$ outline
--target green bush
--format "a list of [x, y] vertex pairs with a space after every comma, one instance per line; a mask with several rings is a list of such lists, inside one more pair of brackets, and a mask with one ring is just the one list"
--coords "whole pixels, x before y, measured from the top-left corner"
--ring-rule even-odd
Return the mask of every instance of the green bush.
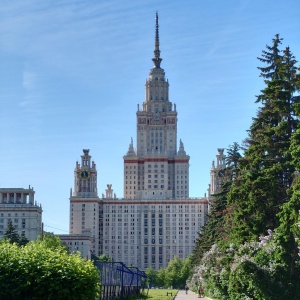
[[229, 292], [230, 299], [234, 299], [238, 300], [243, 299], [260, 299], [271, 300], [270, 295], [271, 294], [268, 288], [270, 284], [270, 279], [267, 272], [260, 268], [252, 261], [247, 260], [242, 262], [234, 269], [230, 275], [229, 286], [228, 290]]
[[53, 299], [57, 300], [64, 299], [81, 300], [95, 299], [99, 290], [99, 275], [97, 270], [92, 263], [81, 258], [79, 254], [69, 254], [62, 246], [55, 249], [48, 248], [44, 243], [35, 243], [31, 242], [25, 246], [21, 247], [15, 244], [10, 244], [5, 242], [0, 244], [0, 299], [4, 299], [8, 300], [12, 299], [33, 300]]

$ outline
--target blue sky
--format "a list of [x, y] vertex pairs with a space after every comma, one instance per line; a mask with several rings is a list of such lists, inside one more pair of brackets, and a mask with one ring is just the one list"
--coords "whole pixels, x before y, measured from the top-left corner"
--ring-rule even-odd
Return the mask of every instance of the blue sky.
[[154, 47], [155, 11], [159, 13], [161, 62], [170, 84], [170, 101], [176, 103], [178, 114], [178, 137], [184, 141], [186, 151], [190, 156], [190, 197], [202, 197], [207, 189], [211, 164], [219, 148], [226, 148], [234, 142], [242, 142], [258, 107], [254, 102], [264, 83], [257, 68], [261, 65], [257, 58], [278, 32], [284, 38], [283, 46], [288, 46], [300, 61], [300, 24], [299, 20], [300, 0], [279, 1], [255, 0], [202, 1], [196, 0], [177, 1], [99, 0], [59, 0], [55, 1], [25, 0], [1, 0], [0, 12], [0, 187], [34, 187], [36, 201], [42, 204], [45, 230], [60, 233], [69, 232], [69, 189], [73, 187], [75, 163], [79, 161], [83, 149], [89, 149], [98, 170], [98, 186], [99, 196], [105, 190], [106, 184], [111, 183], [118, 197], [123, 197], [123, 155], [127, 152], [131, 136], [136, 144], [136, 116], [137, 104], [141, 104], [145, 97], [145, 82], [151, 67]]

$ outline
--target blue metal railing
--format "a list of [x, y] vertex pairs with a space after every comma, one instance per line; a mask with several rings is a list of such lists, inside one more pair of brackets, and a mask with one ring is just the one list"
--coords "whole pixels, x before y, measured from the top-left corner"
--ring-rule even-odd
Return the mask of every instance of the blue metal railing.
[[140, 270], [136, 267], [127, 267], [124, 263], [120, 262], [95, 262], [95, 266], [98, 268], [100, 275], [101, 292], [100, 293], [100, 300], [120, 299], [128, 299], [129, 296], [133, 294], [138, 295], [146, 288], [147, 282], [151, 284], [151, 280], [144, 272]]

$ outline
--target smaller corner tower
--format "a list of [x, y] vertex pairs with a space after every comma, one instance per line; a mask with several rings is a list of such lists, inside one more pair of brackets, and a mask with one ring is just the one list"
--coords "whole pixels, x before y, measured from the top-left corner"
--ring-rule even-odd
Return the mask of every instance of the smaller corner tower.
[[218, 148], [218, 153], [216, 156], [216, 165], [214, 160], [213, 162], [212, 160], [212, 166], [210, 172], [209, 196], [213, 195], [219, 191], [223, 182], [225, 181], [226, 177], [226, 157], [224, 153], [224, 148]]
[[97, 172], [96, 165], [89, 154], [89, 149], [83, 149], [83, 154], [81, 157], [81, 163], [76, 162], [74, 173], [74, 192], [70, 194], [70, 234], [77, 234], [77, 235], [90, 233], [89, 234], [92, 238], [92, 252], [99, 256], [102, 252], [102, 240], [103, 208], [102, 201], [99, 199], [97, 189]]

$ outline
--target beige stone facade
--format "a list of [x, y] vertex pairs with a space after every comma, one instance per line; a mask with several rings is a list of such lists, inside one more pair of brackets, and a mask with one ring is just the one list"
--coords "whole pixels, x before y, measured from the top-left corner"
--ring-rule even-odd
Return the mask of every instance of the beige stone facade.
[[34, 199], [34, 189], [29, 187], [28, 189], [20, 188], [0, 188], [0, 239], [4, 238], [3, 237], [9, 221], [11, 221], [15, 228], [17, 233], [21, 236], [25, 236], [29, 240], [35, 240], [42, 232], [42, 207]]
[[82, 234], [85, 229], [90, 229], [92, 242], [92, 251], [97, 255], [106, 254], [116, 261], [121, 261], [128, 265], [136, 266], [142, 269], [150, 267], [157, 269], [166, 267], [169, 261], [175, 257], [184, 258], [191, 254], [199, 231], [204, 224], [209, 206], [209, 199], [205, 197], [201, 198], [189, 198], [189, 157], [185, 151], [183, 142], [177, 140], [177, 114], [176, 105], [169, 101], [169, 83], [165, 76], [164, 70], [160, 67], [161, 63], [158, 34], [158, 15], [156, 19], [155, 46], [153, 62], [154, 66], [150, 71], [149, 77], [146, 82], [146, 95], [145, 100], [137, 110], [137, 144], [135, 150], [132, 138], [128, 150], [124, 158], [124, 198], [117, 198], [112, 189], [112, 185], [108, 184], [104, 195], [98, 198], [97, 189], [97, 176], [96, 165], [92, 162], [88, 150], [83, 150], [80, 165], [77, 161], [74, 173], [74, 191], [70, 197], [70, 234]]

